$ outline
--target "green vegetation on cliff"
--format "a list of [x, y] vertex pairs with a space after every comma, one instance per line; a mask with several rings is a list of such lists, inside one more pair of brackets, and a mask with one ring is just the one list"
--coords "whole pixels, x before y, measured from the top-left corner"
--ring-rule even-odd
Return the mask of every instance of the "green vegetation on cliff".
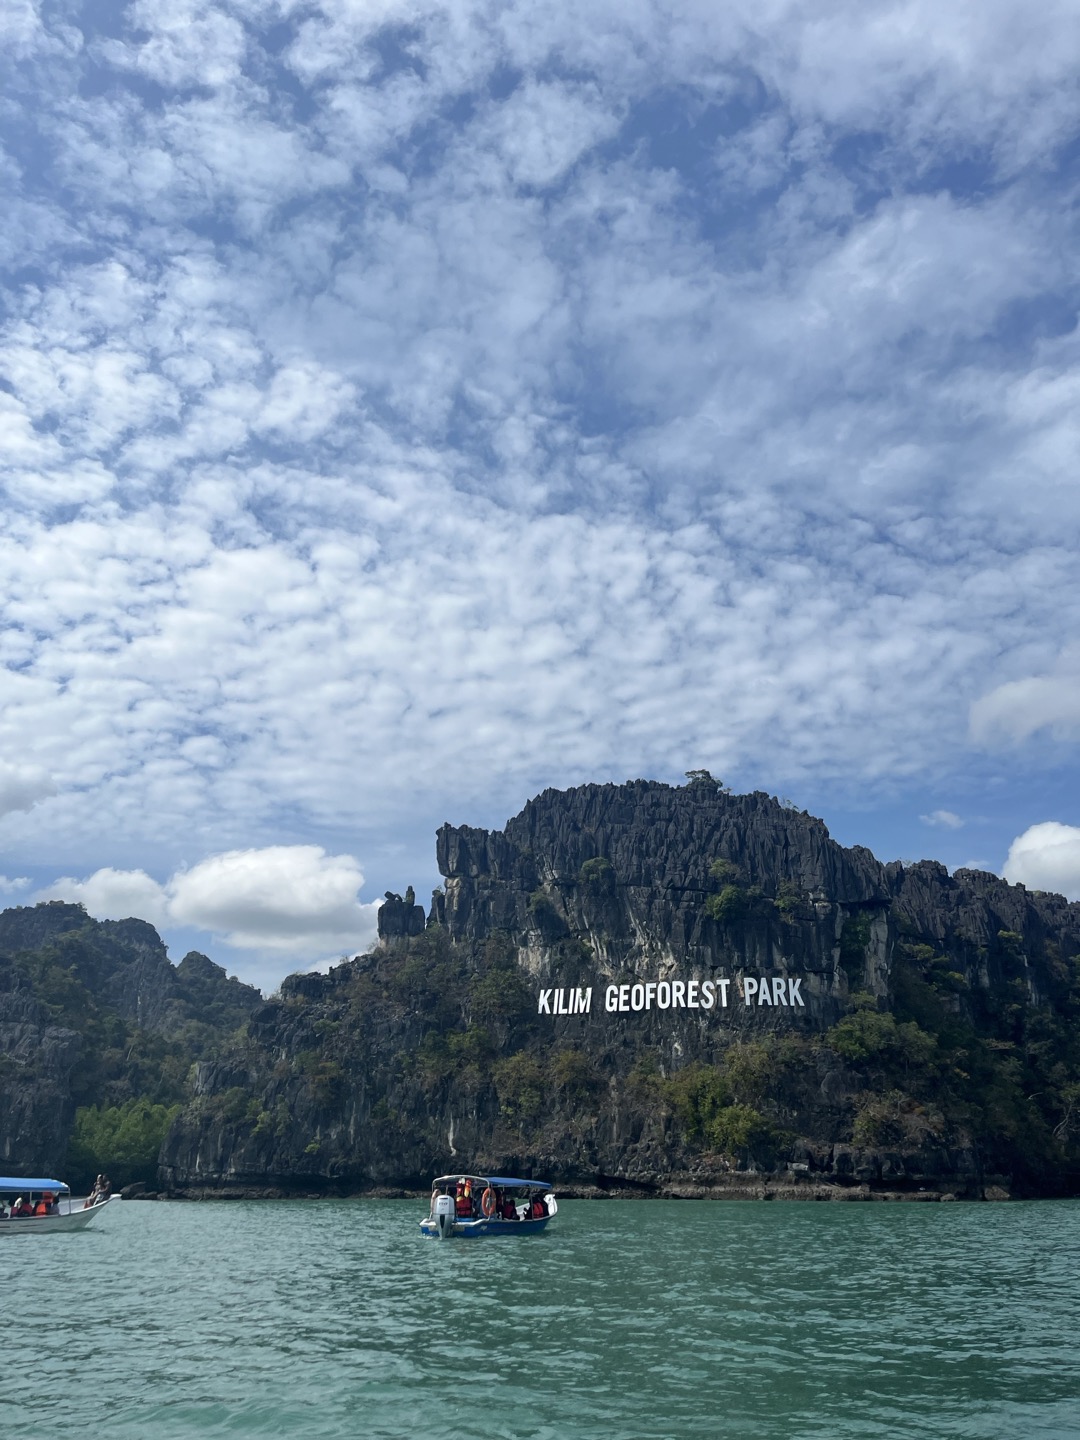
[[188, 1080], [194, 1061], [213, 1053], [225, 1036], [239, 1028], [261, 996], [194, 951], [173, 967], [156, 932], [142, 921], [96, 922], [79, 906], [56, 902], [0, 913], [0, 1102], [9, 1121], [0, 1139], [11, 1161], [23, 1168], [57, 1169], [77, 1189], [88, 1185], [102, 1169], [118, 1184], [154, 1180], [160, 1144], [182, 1101], [189, 1097]]

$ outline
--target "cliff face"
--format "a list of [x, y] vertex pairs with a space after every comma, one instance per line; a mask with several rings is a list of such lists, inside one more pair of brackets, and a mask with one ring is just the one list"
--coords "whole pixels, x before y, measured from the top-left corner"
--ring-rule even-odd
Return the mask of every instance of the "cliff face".
[[[482, 940], [499, 929], [519, 937], [522, 963], [538, 980], [554, 982], [564, 972], [568, 939], [583, 944], [590, 953], [585, 973], [598, 984], [619, 978], [649, 978], [687, 968], [732, 979], [744, 971], [799, 974], [810, 1022], [823, 1025], [837, 1016], [849, 990], [838, 964], [838, 943], [846, 919], [862, 914], [883, 934], [891, 899], [888, 873], [867, 850], [842, 848], [830, 839], [824, 823], [764, 795], [730, 796], [706, 782], [679, 788], [639, 781], [625, 786], [586, 786], [564, 793], [545, 791], [500, 833], [445, 826], [438, 832], [438, 865], [446, 879], [444, 899], [436, 898], [433, 914], [456, 940]], [[729, 913], [707, 903], [725, 889], [732, 891]], [[865, 982], [880, 991], [886, 976], [879, 963]]]
[[195, 1097], [162, 1147], [162, 1179], [178, 1189], [269, 1187], [312, 1190], [424, 1184], [433, 1172], [464, 1164], [538, 1173], [579, 1184], [708, 1187], [767, 1172], [917, 1191], [922, 1186], [977, 1192], [991, 1176], [1028, 1190], [1068, 1188], [1080, 1170], [1072, 1112], [1080, 1109], [1080, 907], [971, 871], [950, 877], [940, 865], [882, 866], [867, 850], [838, 847], [821, 822], [763, 795], [730, 796], [705, 777], [681, 788], [643, 782], [544, 792], [499, 832], [443, 826], [436, 842], [445, 888], [435, 893], [425, 928], [412, 895], [387, 897], [377, 951], [323, 975], [294, 976], [250, 1021], [247, 1040], [197, 1072]]
[[5, 1171], [52, 1174], [50, 1167], [63, 1154], [72, 1111], [69, 1101], [71, 1074], [82, 1052], [82, 1040], [76, 1031], [51, 1022], [46, 1008], [35, 1000], [30, 984], [6, 961], [0, 957], [0, 1163]]
[[63, 1174], [73, 1119], [78, 1106], [118, 1106], [145, 1095], [166, 1103], [181, 1099], [185, 1075], [196, 1054], [206, 1052], [216, 1038], [236, 1029], [263, 999], [256, 990], [227, 977], [223, 969], [194, 951], [175, 967], [154, 928], [139, 919], [94, 922], [80, 906], [56, 902], [0, 912], [0, 1159], [8, 1169]]

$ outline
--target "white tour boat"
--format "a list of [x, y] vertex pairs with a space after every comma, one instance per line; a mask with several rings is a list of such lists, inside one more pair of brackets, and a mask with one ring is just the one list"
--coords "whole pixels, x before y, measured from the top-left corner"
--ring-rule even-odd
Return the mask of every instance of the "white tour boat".
[[114, 1197], [74, 1199], [67, 1185], [54, 1179], [0, 1176], [0, 1236], [83, 1230]]
[[506, 1177], [454, 1174], [438, 1177], [433, 1183], [429, 1216], [419, 1222], [423, 1235], [440, 1239], [523, 1235], [541, 1233], [559, 1209], [551, 1185], [542, 1181]]

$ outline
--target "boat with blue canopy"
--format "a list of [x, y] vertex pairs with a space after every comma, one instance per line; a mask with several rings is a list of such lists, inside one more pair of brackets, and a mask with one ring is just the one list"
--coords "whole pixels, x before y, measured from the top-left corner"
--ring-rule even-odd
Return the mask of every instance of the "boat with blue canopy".
[[461, 1173], [438, 1177], [433, 1182], [429, 1216], [419, 1222], [422, 1234], [436, 1239], [467, 1238], [537, 1234], [545, 1230], [558, 1209], [552, 1186], [545, 1181], [499, 1176], [483, 1176]]
[[0, 1176], [0, 1236], [83, 1230], [111, 1200], [112, 1196], [95, 1194], [84, 1199], [73, 1199], [70, 1189], [64, 1182], [44, 1177], [18, 1177]]

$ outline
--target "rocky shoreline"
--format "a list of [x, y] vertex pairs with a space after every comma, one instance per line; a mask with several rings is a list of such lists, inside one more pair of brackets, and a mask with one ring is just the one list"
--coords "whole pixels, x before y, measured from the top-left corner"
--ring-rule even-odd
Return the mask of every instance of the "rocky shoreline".
[[[977, 1188], [924, 1188], [903, 1190], [875, 1187], [868, 1184], [847, 1185], [788, 1177], [734, 1176], [708, 1184], [677, 1177], [657, 1181], [653, 1186], [629, 1185], [604, 1177], [603, 1183], [556, 1185], [558, 1199], [645, 1201], [656, 1200], [696, 1200], [729, 1201], [939, 1203], [963, 1201], [976, 1202], [1002, 1202], [1017, 1199], [1003, 1183], [990, 1183]], [[132, 1185], [121, 1193], [124, 1200], [167, 1200], [193, 1202], [244, 1200], [405, 1199], [426, 1200], [428, 1188], [375, 1186], [356, 1189], [292, 1189], [272, 1186], [190, 1187], [176, 1191], [155, 1191], [144, 1185]]]

